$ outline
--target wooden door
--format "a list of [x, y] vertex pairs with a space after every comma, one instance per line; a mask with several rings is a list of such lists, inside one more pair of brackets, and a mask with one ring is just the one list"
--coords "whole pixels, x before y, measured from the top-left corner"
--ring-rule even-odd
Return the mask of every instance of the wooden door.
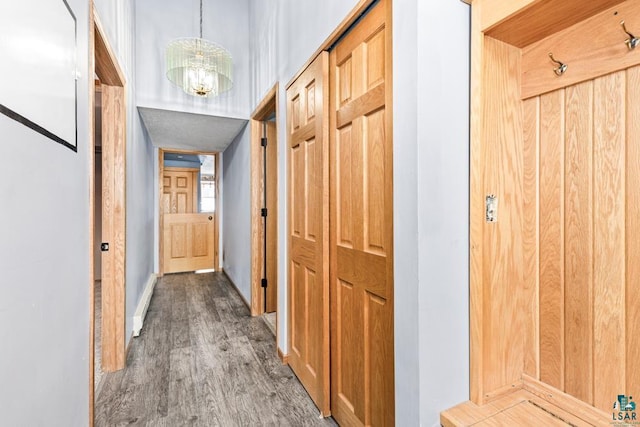
[[278, 213], [277, 203], [277, 134], [275, 121], [270, 121], [266, 123], [268, 145], [266, 149], [267, 163], [267, 175], [266, 204], [268, 213], [266, 226], [267, 238], [266, 252], [267, 262], [267, 291], [266, 312], [270, 313], [277, 311], [277, 211]]
[[169, 273], [191, 271], [214, 268], [215, 240], [215, 222], [213, 213], [198, 213], [198, 171], [193, 169], [177, 168], [165, 168], [163, 175], [163, 193], [162, 204], [163, 208], [164, 272]]
[[330, 252], [331, 266], [331, 412], [340, 425], [394, 425], [393, 296], [392, 161], [390, 52], [390, 33], [386, 30], [387, 3], [382, 0], [334, 48], [330, 56], [331, 166], [331, 236]]
[[325, 126], [328, 115], [327, 92], [328, 54], [323, 51], [287, 90], [288, 159], [289, 163], [289, 286], [289, 314], [290, 318], [289, 337], [289, 364], [323, 414], [329, 415], [329, 301], [328, 278], [328, 137]]

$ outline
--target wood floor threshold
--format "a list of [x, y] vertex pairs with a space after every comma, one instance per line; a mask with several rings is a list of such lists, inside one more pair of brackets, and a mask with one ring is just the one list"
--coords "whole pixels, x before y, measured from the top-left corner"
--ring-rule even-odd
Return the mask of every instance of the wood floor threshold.
[[598, 415], [594, 417], [594, 411], [587, 411], [579, 409], [585, 405], [582, 401], [580, 406], [557, 406], [558, 400], [550, 402], [544, 394], [528, 390], [525, 385], [480, 406], [470, 401], [460, 404], [441, 413], [440, 420], [443, 427], [470, 427], [528, 426], [535, 427], [541, 426], [576, 427], [603, 426], [611, 424], [610, 420], [601, 411], [595, 410]]

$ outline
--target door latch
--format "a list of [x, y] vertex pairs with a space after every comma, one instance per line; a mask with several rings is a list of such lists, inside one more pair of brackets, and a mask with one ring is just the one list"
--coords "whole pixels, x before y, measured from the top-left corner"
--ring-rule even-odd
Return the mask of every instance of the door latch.
[[101, 246], [101, 251], [103, 252], [107, 252], [109, 249], [109, 243], [102, 242], [100, 248]]
[[497, 197], [494, 195], [486, 195], [486, 223], [492, 223], [497, 221], [498, 201]]

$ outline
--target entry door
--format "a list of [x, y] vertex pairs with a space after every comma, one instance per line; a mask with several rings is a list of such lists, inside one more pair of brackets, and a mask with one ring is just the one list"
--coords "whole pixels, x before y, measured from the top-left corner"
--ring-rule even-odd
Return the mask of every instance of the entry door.
[[329, 300], [328, 277], [328, 136], [324, 126], [328, 115], [327, 92], [328, 54], [323, 51], [287, 90], [287, 110], [289, 173], [289, 237], [290, 247], [289, 270], [289, 297], [290, 311], [289, 346], [290, 350], [289, 364], [323, 414], [329, 414]]
[[198, 171], [193, 169], [173, 168], [165, 168], [163, 178], [163, 203], [164, 273], [172, 273], [214, 268], [215, 236], [215, 222], [213, 213], [198, 213]]
[[340, 425], [394, 425], [393, 294], [392, 142], [390, 104], [390, 39], [385, 27], [387, 10], [386, 1], [380, 1], [332, 50], [330, 60], [331, 102], [331, 241], [330, 248], [331, 270], [331, 412]]

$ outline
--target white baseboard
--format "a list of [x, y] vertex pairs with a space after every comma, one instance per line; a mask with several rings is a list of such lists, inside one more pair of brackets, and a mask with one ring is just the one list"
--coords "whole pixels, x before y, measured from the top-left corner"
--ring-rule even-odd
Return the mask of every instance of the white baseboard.
[[137, 308], [133, 317], [133, 334], [135, 337], [139, 336], [141, 331], [151, 298], [153, 294], [157, 278], [156, 274], [152, 273], [149, 278], [147, 282], [139, 303]]

